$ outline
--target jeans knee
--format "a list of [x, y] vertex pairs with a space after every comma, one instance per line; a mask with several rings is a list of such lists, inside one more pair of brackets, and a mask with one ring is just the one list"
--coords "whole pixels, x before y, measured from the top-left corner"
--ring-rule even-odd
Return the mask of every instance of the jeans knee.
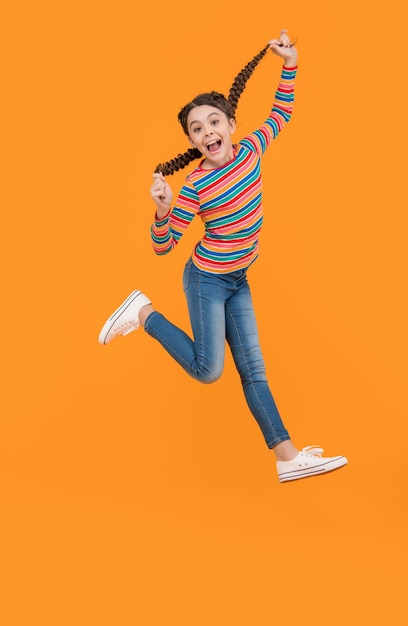
[[211, 370], [205, 369], [201, 369], [197, 374], [197, 380], [202, 383], [205, 384], [211, 384], [217, 382], [221, 377], [222, 373], [222, 369]]
[[250, 369], [244, 368], [246, 369], [240, 369], [239, 372], [241, 380], [242, 385], [244, 386], [257, 383], [266, 383], [267, 379], [265, 367], [264, 368], [263, 364], [258, 367]]

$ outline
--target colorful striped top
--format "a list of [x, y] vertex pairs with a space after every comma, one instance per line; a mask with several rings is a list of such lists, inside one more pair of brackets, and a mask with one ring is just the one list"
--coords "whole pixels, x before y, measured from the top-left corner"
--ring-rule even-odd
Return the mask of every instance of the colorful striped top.
[[257, 258], [259, 251], [259, 235], [263, 220], [262, 211], [262, 184], [260, 159], [271, 142], [279, 133], [291, 117], [294, 98], [294, 84], [298, 66], [291, 68], [283, 67], [281, 77], [269, 117], [261, 127], [234, 146], [234, 158], [219, 168], [210, 170], [201, 168], [201, 164], [188, 175], [172, 210], [161, 220], [156, 219], [151, 228], [151, 234], [154, 251], [159, 255], [167, 254], [176, 246], [185, 230], [197, 213], [201, 218], [205, 229], [204, 236], [195, 246], [192, 255], [193, 263], [201, 270], [217, 274], [227, 273], [249, 267]]

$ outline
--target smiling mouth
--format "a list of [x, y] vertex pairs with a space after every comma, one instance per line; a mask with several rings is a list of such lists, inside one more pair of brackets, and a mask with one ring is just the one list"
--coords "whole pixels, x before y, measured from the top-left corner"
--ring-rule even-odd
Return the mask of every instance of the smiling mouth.
[[218, 140], [211, 143], [206, 146], [208, 151], [211, 153], [214, 153], [218, 151], [218, 150], [221, 146], [221, 142], [222, 141]]

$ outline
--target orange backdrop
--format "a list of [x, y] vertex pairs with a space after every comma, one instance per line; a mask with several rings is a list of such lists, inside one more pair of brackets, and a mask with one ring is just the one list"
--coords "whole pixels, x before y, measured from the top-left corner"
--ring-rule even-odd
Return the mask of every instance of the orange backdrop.
[[[257, 625], [275, 623], [393, 623], [406, 612], [407, 502], [406, 455], [407, 418], [406, 173], [405, 28], [401, 2], [294, 0], [287, 6], [262, 0], [212, 3], [157, 2], [18, 2], [2, 10], [2, 227], [2, 397], [0, 445], [2, 573], [0, 619], [3, 625]], [[101, 325], [132, 288], [143, 289], [169, 318], [189, 329], [181, 281], [182, 269], [201, 228], [193, 224], [172, 256], [155, 258], [148, 236], [154, 208], [148, 192], [154, 166], [188, 147], [176, 118], [180, 107], [195, 94], [211, 88], [226, 92], [235, 74], [284, 26], [298, 41], [300, 67], [293, 120], [264, 158], [265, 218], [260, 257], [250, 275], [271, 387], [296, 445], [322, 444], [328, 454], [347, 454], [349, 467], [319, 479], [279, 485], [272, 456], [245, 404], [231, 357], [227, 358], [224, 378], [213, 386], [201, 386], [188, 378], [142, 330], [103, 348], [96, 342]], [[259, 125], [267, 115], [280, 73], [280, 61], [270, 54], [257, 69], [239, 105], [237, 139]], [[175, 193], [182, 184], [185, 171], [170, 179]]]

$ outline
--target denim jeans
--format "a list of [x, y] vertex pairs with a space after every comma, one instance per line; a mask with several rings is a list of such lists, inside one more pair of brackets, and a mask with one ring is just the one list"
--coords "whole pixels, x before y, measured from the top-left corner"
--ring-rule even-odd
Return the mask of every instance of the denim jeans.
[[257, 326], [249, 287], [245, 269], [226, 274], [213, 274], [199, 270], [189, 259], [185, 267], [183, 278], [183, 287], [187, 300], [194, 341], [183, 331], [170, 322], [160, 313], [156, 311], [150, 314], [146, 320], [144, 328], [149, 335], [156, 339], [190, 376], [203, 383], [211, 383], [220, 378], [224, 367], [225, 341], [229, 344], [234, 361], [240, 377], [247, 404], [260, 427], [268, 447], [272, 448], [280, 442], [291, 439], [283, 424], [267, 381], [264, 362], [259, 343]]

